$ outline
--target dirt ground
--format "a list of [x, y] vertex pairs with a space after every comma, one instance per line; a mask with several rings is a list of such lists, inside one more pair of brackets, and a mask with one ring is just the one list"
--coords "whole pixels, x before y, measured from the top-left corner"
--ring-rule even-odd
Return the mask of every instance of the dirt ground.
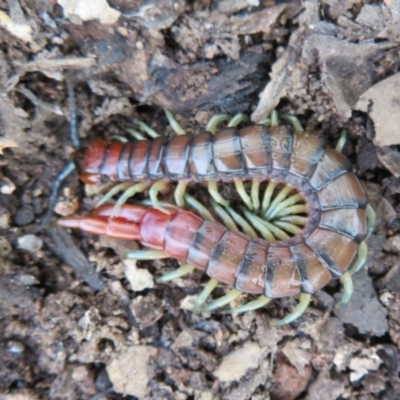
[[[0, 327], [0, 399], [132, 399], [261, 400], [400, 399], [400, 129], [400, 0], [377, 1], [339, 0], [277, 2], [252, 0], [189, 1], [101, 0], [0, 0]], [[220, 313], [194, 314], [189, 308], [207, 280], [199, 272], [165, 285], [155, 284], [155, 278], [177, 266], [174, 260], [134, 263], [123, 256], [136, 244], [63, 231], [51, 225], [41, 227], [54, 179], [74, 153], [69, 136], [69, 104], [65, 78], [70, 79], [75, 87], [80, 141], [85, 144], [94, 139], [126, 134], [126, 129], [137, 128], [139, 119], [168, 137], [172, 134], [162, 108], [169, 108], [187, 131], [197, 133], [213, 114], [245, 112], [256, 122], [267, 116], [273, 108], [299, 116], [302, 125], [334, 146], [343, 127], [349, 132], [344, 152], [367, 191], [377, 215], [377, 226], [369, 241], [368, 266], [354, 276], [355, 293], [346, 307], [334, 308], [342, 290], [336, 280], [317, 293], [305, 314], [289, 326], [270, 327], [271, 318], [281, 318], [294, 308], [297, 298], [284, 298], [258, 311], [231, 316]], [[87, 196], [74, 171], [63, 184], [56, 206], [56, 214], [84, 213], [93, 208], [99, 196]], [[235, 195], [230, 185], [220, 185], [221, 192], [230, 199]], [[206, 192], [195, 185], [191, 193], [206, 196]], [[223, 295], [227, 289], [220, 286], [212, 297]]]

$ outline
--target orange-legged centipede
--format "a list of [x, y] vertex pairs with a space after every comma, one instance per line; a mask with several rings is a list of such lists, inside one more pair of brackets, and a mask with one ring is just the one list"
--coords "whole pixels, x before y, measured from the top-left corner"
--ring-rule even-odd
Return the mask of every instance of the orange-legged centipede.
[[[212, 222], [202, 222], [192, 214], [182, 211], [165, 213], [151, 209], [142, 215], [153, 215], [153, 219], [122, 217], [122, 213], [129, 213], [130, 206], [120, 206], [128, 196], [124, 196], [118, 207], [110, 206], [98, 210], [93, 217], [63, 218], [60, 224], [85, 229], [86, 220], [105, 228], [88, 228], [94, 233], [110, 234], [110, 230], [104, 226], [122, 226], [124, 222], [128, 231], [134, 223], [147, 231], [162, 232], [164, 239], [146, 240], [141, 235], [132, 237], [153, 248], [166, 251], [161, 255], [174, 257], [189, 263], [173, 277], [190, 271], [195, 267], [202, 269], [212, 278], [200, 303], [205, 299], [218, 280], [236, 287], [228, 295], [205, 308], [209, 310], [225, 304], [239, 293], [264, 293], [259, 299], [234, 310], [243, 311], [264, 305], [271, 298], [288, 296], [302, 291], [299, 305], [292, 314], [281, 321], [286, 324], [303, 312], [312, 293], [326, 285], [333, 278], [340, 278], [345, 287], [344, 302], [351, 296], [351, 277], [349, 270], [355, 260], [352, 271], [361, 267], [366, 257], [366, 238], [373, 226], [373, 210], [369, 205], [364, 191], [356, 176], [351, 172], [349, 161], [337, 151], [323, 146], [322, 139], [304, 132], [295, 120], [292, 126], [280, 125], [272, 118], [266, 124], [237, 129], [236, 125], [242, 118], [234, 118], [229, 127], [212, 136], [207, 131], [196, 135], [179, 135], [168, 142], [162, 138], [151, 141], [142, 140], [132, 143], [98, 141], [81, 151], [77, 157], [82, 180], [91, 183], [106, 175], [117, 181], [140, 182], [133, 185], [134, 191], [127, 191], [129, 195], [150, 188], [154, 206], [161, 208], [156, 198], [157, 191], [168, 181], [179, 181], [175, 197], [179, 206], [184, 203], [186, 184], [192, 180], [208, 182], [210, 193], [217, 202], [227, 205], [214, 186], [215, 181], [235, 181], [238, 191], [248, 208], [257, 212], [261, 205], [261, 218], [245, 210], [246, 216], [269, 242], [251, 239], [243, 234], [227, 232], [223, 226]], [[165, 247], [170, 229], [180, 232], [178, 239], [185, 242], [188, 254], [197, 251], [197, 257], [179, 256]], [[186, 242], [185, 228], [176, 228], [176, 221], [186, 221], [192, 242]], [[259, 184], [264, 180], [269, 181], [263, 200], [259, 202]], [[242, 179], [252, 179], [251, 197], [244, 189]], [[275, 196], [275, 188], [282, 183], [285, 187]], [[227, 208], [232, 217], [238, 221], [237, 214]], [[146, 255], [157, 258], [159, 254], [152, 251]], [[175, 125], [175, 131], [181, 134], [183, 130]], [[244, 231], [253, 237], [251, 228]], [[112, 209], [117, 217], [113, 220]]]

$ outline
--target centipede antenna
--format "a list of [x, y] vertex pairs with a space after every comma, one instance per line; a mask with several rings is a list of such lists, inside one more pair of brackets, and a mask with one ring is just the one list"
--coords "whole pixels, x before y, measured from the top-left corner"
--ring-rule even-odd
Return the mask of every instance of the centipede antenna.
[[215, 181], [208, 181], [208, 190], [213, 199], [218, 203], [224, 206], [228, 206], [229, 204], [230, 203], [219, 194], [217, 184]]
[[207, 306], [202, 308], [201, 311], [204, 312], [211, 311], [221, 307], [227, 304], [228, 304], [234, 300], [242, 294], [243, 293], [235, 289], [231, 289], [226, 295], [219, 298], [208, 305]]
[[242, 209], [245, 216], [255, 229], [261, 233], [262, 237], [266, 240], [271, 243], [275, 242], [276, 240], [274, 236], [268, 228], [262, 223], [264, 222], [262, 219], [251, 213], [246, 209]]
[[303, 132], [304, 130], [299, 120], [296, 116], [289, 114], [283, 113], [285, 114], [280, 114], [280, 119], [285, 120], [291, 123], [295, 131], [299, 132]]
[[347, 140], [347, 132], [346, 130], [342, 130], [340, 137], [336, 146], [335, 149], [337, 152], [342, 153], [343, 148]]
[[338, 308], [348, 303], [354, 291], [353, 280], [350, 272], [348, 271], [342, 275], [339, 280], [343, 286], [343, 288], [344, 292], [341, 300], [336, 304], [336, 308]]
[[276, 110], [272, 110], [270, 115], [271, 121], [271, 127], [275, 127], [278, 126], [279, 122], [279, 116], [277, 111]]
[[357, 258], [352, 267], [350, 268], [349, 273], [352, 275], [357, 272], [364, 266], [367, 259], [368, 253], [368, 248], [365, 240], [361, 242], [358, 248], [357, 253]]
[[135, 139], [139, 141], [142, 140], [146, 140], [146, 138], [143, 134], [136, 130], [131, 128], [129, 128], [125, 130]]
[[238, 225], [242, 228], [243, 232], [253, 239], [256, 239], [258, 235], [256, 233], [250, 224], [240, 215], [230, 207], [225, 207], [226, 210], [230, 215], [237, 225]]
[[265, 214], [267, 211], [269, 207], [273, 193], [278, 184], [277, 182], [269, 181], [264, 194], [261, 209], [262, 209], [262, 213]]
[[143, 122], [138, 120], [133, 120], [139, 127], [143, 132], [147, 133], [150, 137], [154, 139], [160, 137], [160, 135], [153, 129], [150, 126]]
[[256, 180], [252, 180], [251, 193], [251, 200], [255, 211], [259, 210], [260, 206], [259, 190], [261, 181]]
[[65, 79], [67, 88], [69, 101], [70, 123], [69, 132], [70, 130], [70, 140], [72, 145], [74, 149], [80, 149], [80, 143], [77, 125], [77, 112], [75, 96], [73, 85], [71, 80], [67, 76]]
[[162, 207], [157, 197], [159, 193], [160, 192], [168, 188], [168, 184], [169, 183], [164, 180], [159, 180], [157, 181], [151, 185], [149, 192], [149, 196], [152, 203], [152, 206], [167, 214], [171, 213], [166, 209]]
[[375, 227], [376, 219], [376, 215], [374, 210], [370, 204], [368, 204], [365, 211], [366, 211], [367, 221], [367, 235], [366, 239], [370, 238], [369, 237], [372, 233]]
[[[57, 198], [60, 187], [62, 183], [75, 169], [75, 164], [70, 160], [65, 167], [58, 173], [54, 180], [50, 193], [47, 210], [37, 230], [38, 231], [42, 229], [50, 220], [53, 214], [54, 209], [57, 202]], [[80, 147], [80, 143], [77, 126], [77, 113], [75, 97], [73, 85], [70, 79], [66, 77], [65, 79], [66, 83], [69, 101], [69, 109], [70, 117], [69, 134], [71, 143], [74, 149], [78, 149]]]
[[241, 122], [247, 121], [249, 120], [249, 116], [243, 113], [239, 113], [232, 117], [228, 124], [228, 127], [234, 127], [238, 126]]
[[150, 187], [152, 183], [142, 182], [141, 183], [137, 183], [125, 190], [125, 192], [123, 193], [115, 204], [114, 213], [116, 213], [119, 209], [128, 199], [136, 194], [144, 191]]
[[70, 160], [65, 167], [61, 170], [55, 178], [52, 185], [50, 194], [48, 206], [45, 214], [37, 230], [40, 231], [50, 220], [53, 214], [53, 212], [57, 202], [57, 198], [60, 186], [65, 179], [71, 172], [75, 170], [75, 164]]
[[246, 191], [242, 180], [241, 179], [237, 179], [234, 181], [236, 189], [239, 195], [243, 201], [246, 205], [248, 209], [253, 210], [253, 208], [254, 208], [250, 198]]
[[271, 219], [271, 214], [275, 212], [275, 208], [282, 202], [293, 189], [289, 186], [284, 186], [282, 189], [274, 199], [271, 203], [268, 209], [264, 214], [264, 218], [269, 219]]
[[166, 283], [178, 278], [182, 277], [194, 271], [195, 267], [192, 266], [188, 264], [184, 264], [175, 270], [164, 274], [155, 281], [158, 283]]
[[275, 222], [274, 220], [274, 225], [294, 235], [297, 235], [301, 233], [302, 231], [302, 229], [295, 225], [289, 222], [282, 221], [280, 220], [276, 220]]
[[184, 197], [188, 183], [186, 182], [180, 181], [177, 185], [175, 191], [174, 190], [174, 195], [175, 203], [176, 203], [178, 207], [184, 207], [185, 201], [184, 202]]
[[215, 134], [217, 126], [220, 122], [227, 120], [229, 120], [230, 116], [227, 114], [217, 114], [213, 116], [212, 116], [206, 126], [205, 130], [213, 134]]
[[272, 299], [267, 297], [263, 295], [260, 295], [256, 300], [249, 302], [237, 307], [221, 312], [224, 314], [245, 313], [243, 312], [253, 311], [263, 307], [270, 303]]
[[164, 111], [171, 127], [177, 135], [186, 135], [186, 132], [181, 126], [170, 111], [168, 109], [164, 108]]
[[209, 221], [215, 221], [215, 218], [214, 218], [206, 207], [193, 197], [185, 193], [184, 198], [187, 204], [199, 214], [202, 219]]
[[275, 326], [279, 326], [287, 324], [292, 322], [298, 318], [305, 312], [309, 305], [311, 300], [311, 294], [306, 293], [302, 293], [300, 296], [298, 305], [295, 307], [293, 311], [284, 318], [280, 320], [275, 320], [271, 322], [271, 325]]
[[279, 217], [281, 212], [288, 207], [293, 205], [303, 200], [302, 196], [300, 194], [296, 194], [289, 197], [275, 206], [268, 216], [269, 219], [271, 219]]
[[127, 252], [126, 257], [130, 259], [141, 260], [155, 260], [168, 258], [172, 257], [169, 254], [161, 250], [150, 249], [148, 250], [135, 250]]
[[132, 182], [123, 182], [114, 186], [100, 199], [96, 205], [96, 207], [98, 207], [104, 204], [109, 201], [112, 197], [120, 192], [125, 190], [132, 186]]
[[202, 306], [207, 300], [211, 293], [215, 288], [217, 286], [218, 282], [215, 278], [211, 278], [204, 287], [203, 290], [198, 297], [193, 307], [193, 312], [197, 313], [199, 312], [203, 312], [202, 307]]
[[211, 198], [211, 203], [213, 208], [215, 212], [221, 220], [223, 224], [227, 227], [230, 232], [239, 232], [239, 230], [233, 219], [231, 217], [221, 206], [212, 199]]

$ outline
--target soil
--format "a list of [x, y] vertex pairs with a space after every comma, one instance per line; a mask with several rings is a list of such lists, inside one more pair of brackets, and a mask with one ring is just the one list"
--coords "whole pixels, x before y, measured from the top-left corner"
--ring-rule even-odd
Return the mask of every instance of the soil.
[[[400, 3], [396, 0], [377, 2], [353, 0], [275, 2], [271, 0], [169, 1], [85, 0], [0, 0], [0, 399], [132, 399], [261, 400], [400, 399], [400, 139], [398, 127], [400, 123], [400, 57]], [[136, 243], [106, 239], [59, 229], [53, 223], [59, 215], [82, 214], [94, 208], [100, 194], [88, 196], [75, 171], [66, 178], [57, 199], [53, 220], [42, 226], [55, 178], [75, 152], [69, 135], [70, 119], [66, 79], [73, 83], [76, 99], [80, 143], [118, 135], [127, 136], [127, 129], [138, 129], [141, 120], [167, 137], [174, 135], [162, 110], [167, 107], [188, 132], [198, 133], [213, 114], [245, 112], [257, 123], [275, 109], [296, 115], [304, 127], [334, 146], [343, 127], [349, 132], [344, 152], [365, 187], [377, 217], [376, 229], [369, 239], [367, 266], [354, 276], [354, 295], [346, 306], [334, 308], [342, 292], [336, 280], [315, 295], [305, 314], [290, 325], [272, 328], [270, 321], [288, 314], [297, 303], [296, 297], [279, 300], [260, 310], [232, 316], [220, 312], [195, 314], [190, 309], [206, 280], [199, 272], [163, 285], [154, 282], [158, 276], [177, 267], [175, 260], [138, 262], [124, 259], [126, 251], [138, 248]], [[190, 190], [198, 199], [208, 202], [207, 191], [195, 185]], [[227, 183], [219, 188], [228, 199], [235, 200], [236, 193]], [[227, 288], [219, 285], [212, 297], [223, 295]]]

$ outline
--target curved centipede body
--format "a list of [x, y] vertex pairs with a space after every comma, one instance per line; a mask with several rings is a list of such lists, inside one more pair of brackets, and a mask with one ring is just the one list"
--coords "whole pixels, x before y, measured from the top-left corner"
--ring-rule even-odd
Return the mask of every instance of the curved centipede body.
[[[263, 207], [263, 216], [268, 217], [273, 235], [263, 235], [266, 240], [257, 238], [251, 233], [232, 232], [219, 223], [205, 220], [189, 211], [177, 210], [166, 213], [156, 208], [145, 209], [138, 206], [123, 205], [118, 208], [109, 205], [98, 209], [90, 217], [67, 217], [60, 220], [60, 225], [81, 229], [94, 233], [139, 240], [142, 244], [186, 263], [191, 268], [198, 268], [211, 277], [213, 283], [222, 282], [234, 287], [232, 294], [205, 309], [209, 310], [225, 304], [239, 293], [261, 294], [260, 300], [232, 310], [244, 311], [257, 308], [273, 298], [291, 296], [298, 293], [311, 294], [327, 285], [332, 279], [341, 277], [348, 299], [351, 295], [351, 278], [348, 270], [359, 270], [366, 258], [366, 239], [373, 226], [373, 213], [361, 184], [351, 169], [349, 161], [337, 151], [324, 147], [321, 139], [287, 125], [272, 126], [256, 125], [240, 129], [230, 127], [213, 135], [208, 132], [192, 135], [177, 136], [168, 141], [164, 138], [125, 143], [98, 141], [77, 153], [77, 162], [83, 182], [92, 183], [105, 176], [117, 181], [150, 182], [179, 181], [185, 185], [189, 182], [241, 181], [250, 178], [256, 188], [250, 201], [242, 191], [241, 196], [250, 209], [257, 209], [259, 182], [268, 181], [273, 189], [267, 189], [263, 201], [277, 185], [283, 185], [296, 192], [303, 203], [300, 213], [307, 215], [297, 219], [281, 208], [291, 209], [289, 199], [279, 195]], [[279, 322], [288, 323], [304, 311], [298, 310]], [[288, 231], [291, 236], [270, 224], [274, 222]], [[303, 298], [299, 303], [308, 304], [309, 298]], [[212, 196], [218, 201], [222, 199]]]

